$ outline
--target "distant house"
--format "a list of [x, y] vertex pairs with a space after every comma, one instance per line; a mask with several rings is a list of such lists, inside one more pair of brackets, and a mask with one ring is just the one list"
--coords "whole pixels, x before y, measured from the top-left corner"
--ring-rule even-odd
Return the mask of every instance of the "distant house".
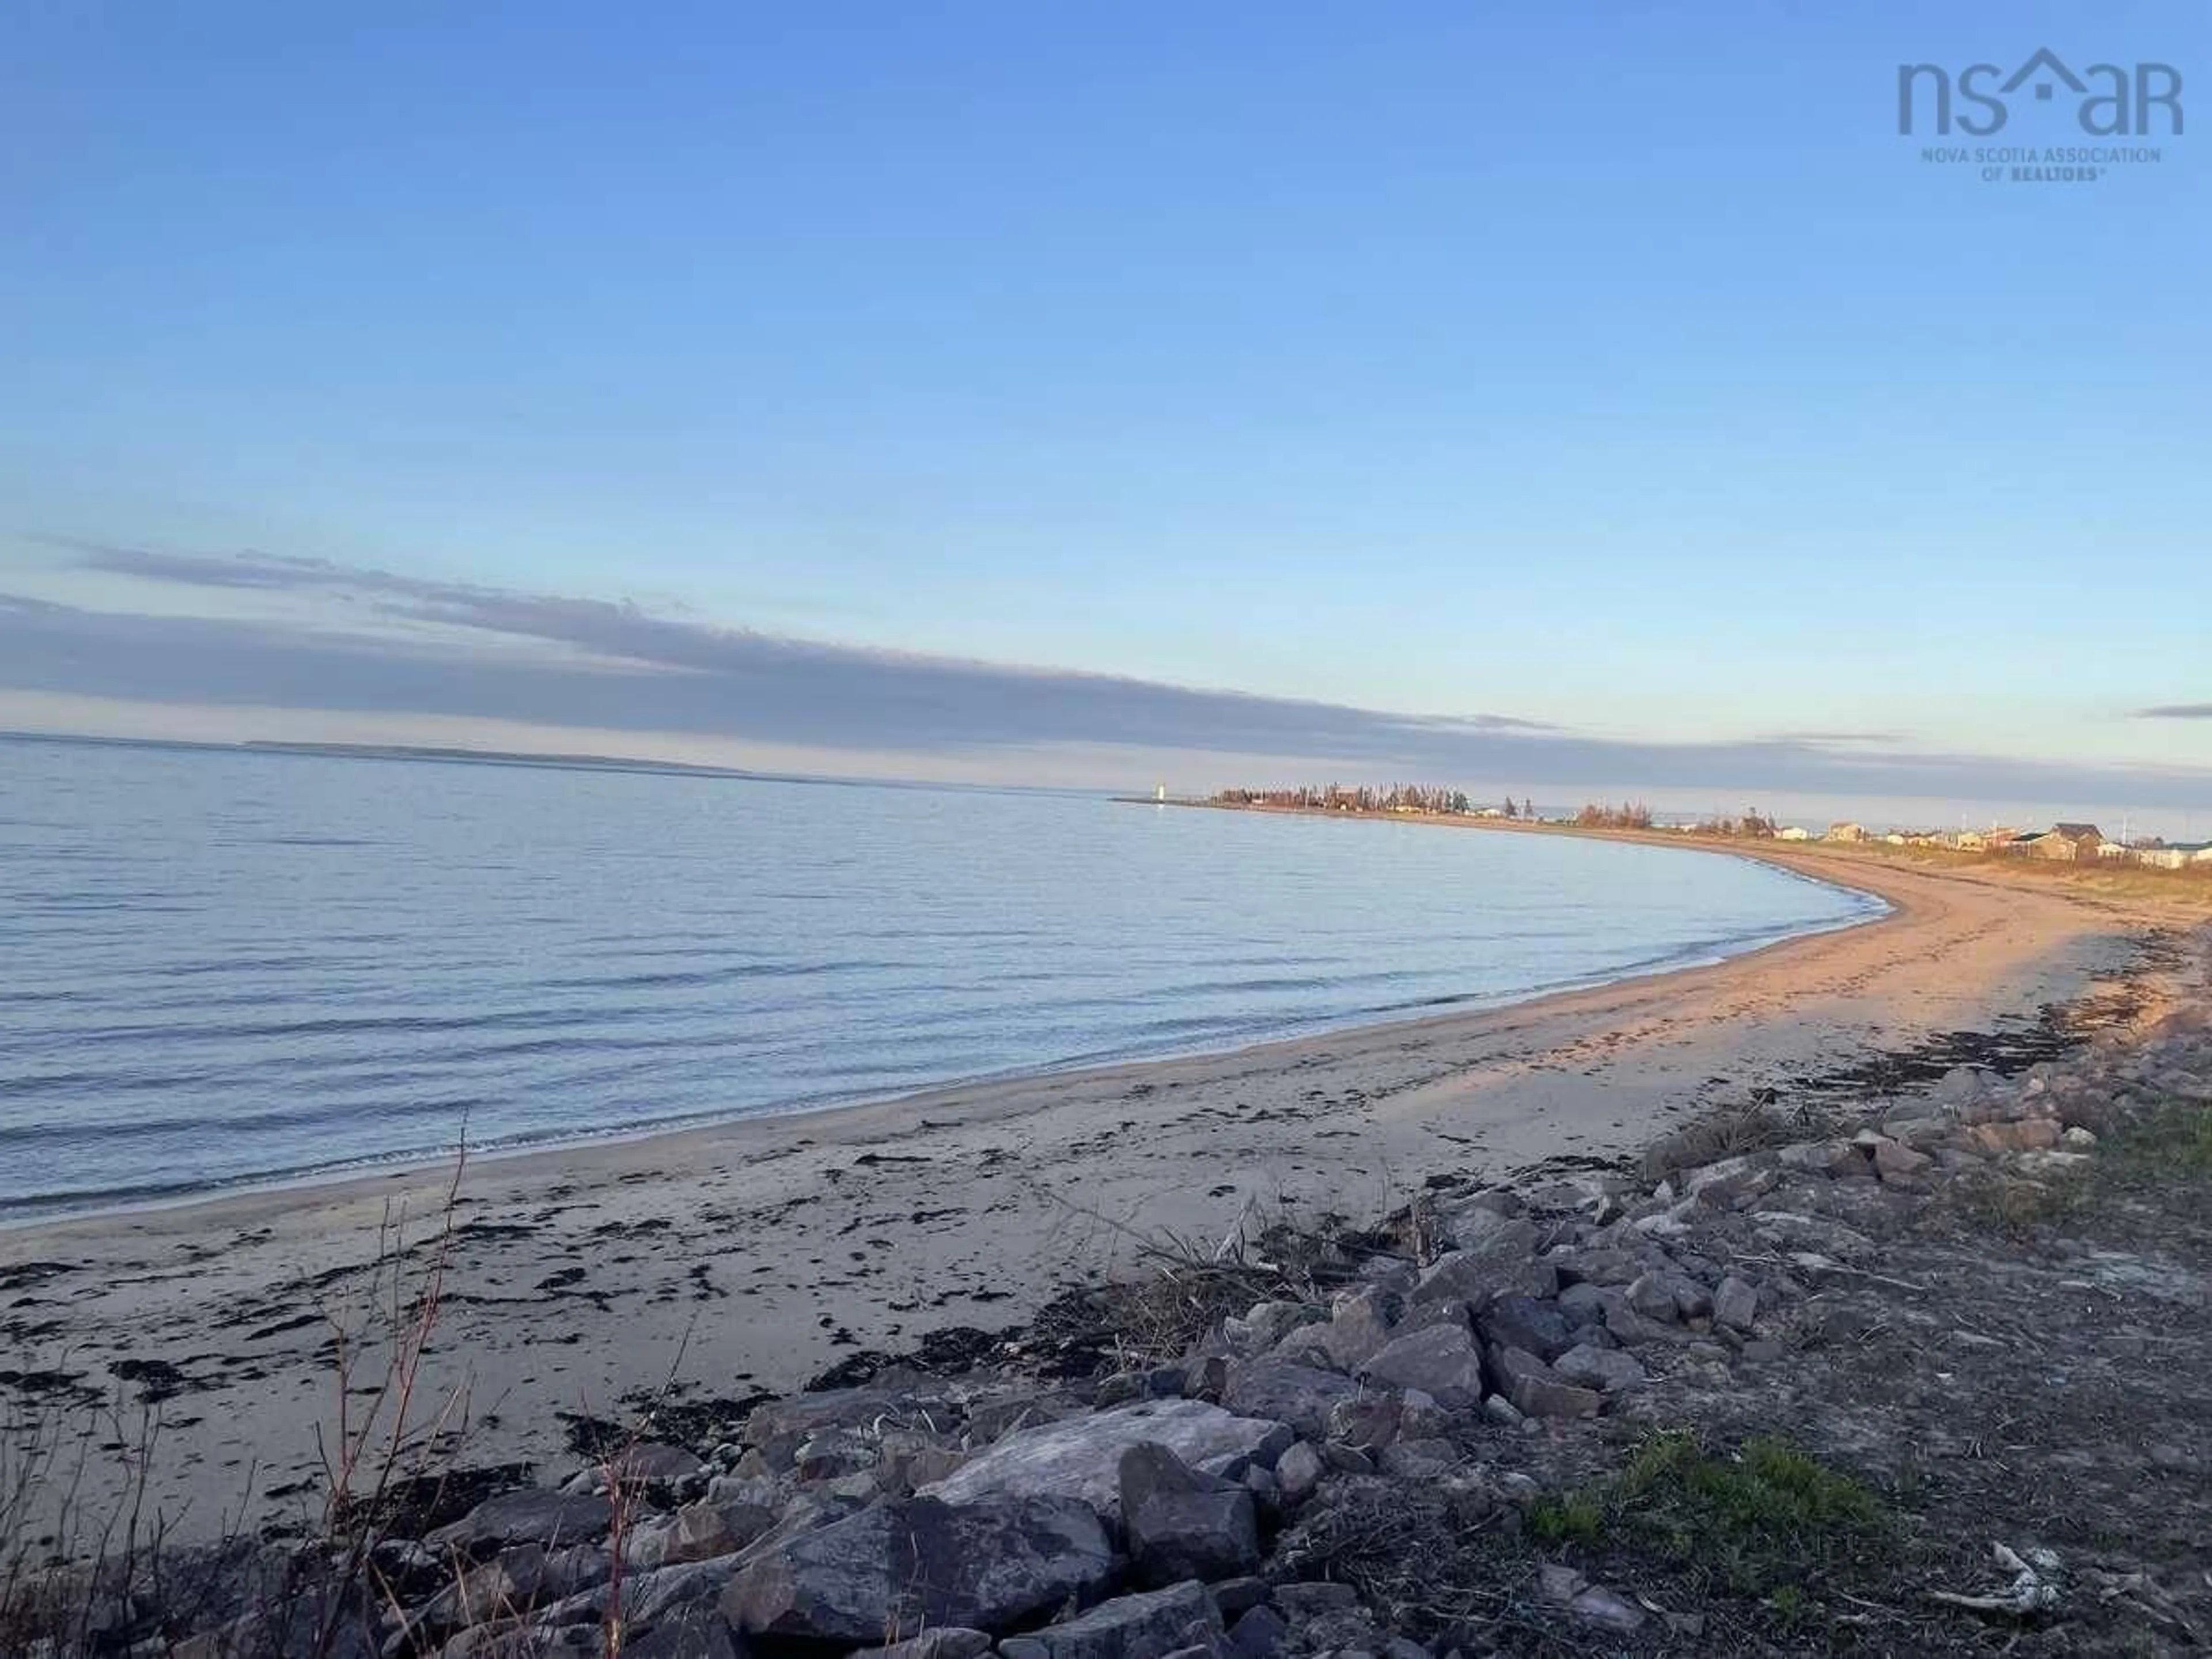
[[2212, 865], [2212, 843], [2166, 843], [2161, 842], [2136, 848], [2135, 854], [2138, 861], [2150, 867], [2176, 871], [2200, 865]]
[[1830, 826], [1824, 838], [1828, 841], [1840, 842], [1861, 842], [1868, 839], [1868, 832], [1862, 824], [1848, 822], [1838, 822]]
[[1994, 827], [1984, 831], [1962, 830], [1956, 839], [1955, 845], [1960, 851], [1987, 852], [2008, 850], [2022, 838], [2016, 829]]
[[1777, 832], [1777, 839], [1786, 842], [1808, 842], [1813, 838], [1810, 832], [1802, 826], [1790, 825], [1783, 828]]
[[2077, 861], [2097, 857], [2106, 839], [2100, 829], [2092, 824], [2061, 822], [2044, 834], [2031, 838], [2033, 856], [2063, 861]]

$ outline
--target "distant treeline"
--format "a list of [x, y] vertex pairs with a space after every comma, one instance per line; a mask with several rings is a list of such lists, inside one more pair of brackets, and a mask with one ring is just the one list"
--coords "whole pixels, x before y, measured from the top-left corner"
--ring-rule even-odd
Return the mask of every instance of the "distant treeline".
[[1773, 839], [1780, 834], [1782, 824], [1775, 818], [1751, 810], [1740, 818], [1721, 817], [1701, 820], [1692, 826], [1692, 833], [1703, 836], [1761, 839]]
[[1385, 788], [1364, 786], [1351, 788], [1334, 784], [1283, 787], [1233, 787], [1219, 790], [1212, 799], [1218, 805], [1352, 811], [1404, 811], [1440, 814], [1465, 814], [1470, 811], [1470, 800], [1465, 792], [1440, 786], [1396, 785]]
[[1592, 803], [1584, 805], [1577, 815], [1574, 822], [1581, 826], [1636, 830], [1649, 830], [1653, 825], [1653, 816], [1649, 806], [1640, 801], [1613, 806]]

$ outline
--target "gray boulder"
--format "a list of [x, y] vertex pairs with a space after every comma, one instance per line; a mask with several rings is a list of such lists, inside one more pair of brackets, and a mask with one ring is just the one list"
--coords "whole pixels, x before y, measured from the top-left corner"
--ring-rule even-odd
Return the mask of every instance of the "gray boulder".
[[[769, 1528], [765, 1520], [748, 1535], [741, 1535], [726, 1511], [702, 1500], [688, 1505], [670, 1515], [642, 1517], [629, 1528], [623, 1542], [625, 1565], [634, 1570], [647, 1571], [731, 1554]], [[736, 1514], [749, 1523], [756, 1517], [739, 1509]]]
[[1399, 1300], [1390, 1291], [1376, 1286], [1369, 1286], [1338, 1297], [1328, 1322], [1318, 1328], [1320, 1343], [1330, 1363], [1339, 1370], [1353, 1370], [1389, 1341], [1393, 1315]]
[[1583, 1343], [1569, 1349], [1553, 1362], [1553, 1370], [1561, 1381], [1608, 1395], [1640, 1386], [1649, 1379], [1644, 1367], [1632, 1356], [1622, 1351]]
[[1120, 1458], [1129, 1447], [1149, 1442], [1164, 1446], [1192, 1467], [1227, 1474], [1253, 1462], [1269, 1465], [1293, 1437], [1282, 1423], [1243, 1416], [1199, 1401], [1172, 1400], [1144, 1402], [1017, 1431], [973, 1457], [948, 1478], [923, 1489], [923, 1495], [957, 1504], [1001, 1495], [1077, 1498], [1110, 1520], [1119, 1520]]
[[1718, 1322], [1740, 1332], [1748, 1332], [1753, 1328], [1759, 1304], [1759, 1291], [1755, 1285], [1738, 1276], [1731, 1274], [1723, 1279], [1714, 1293], [1713, 1303], [1714, 1316]]
[[494, 1548], [532, 1543], [551, 1549], [564, 1545], [594, 1542], [605, 1535], [611, 1522], [613, 1507], [606, 1497], [535, 1489], [507, 1493], [488, 1499], [460, 1520], [429, 1534], [423, 1541], [434, 1550], [481, 1553]]
[[881, 1447], [874, 1437], [854, 1429], [830, 1428], [810, 1434], [792, 1450], [792, 1469], [802, 1482], [817, 1482], [874, 1470], [881, 1459]]
[[1454, 1251], [1443, 1256], [1424, 1272], [1411, 1297], [1416, 1305], [1440, 1301], [1455, 1301], [1479, 1310], [1495, 1297], [1516, 1292], [1542, 1297], [1556, 1296], [1559, 1287], [1558, 1272], [1550, 1263], [1533, 1259], [1525, 1250], [1500, 1249]]
[[433, 1628], [472, 1626], [526, 1612], [547, 1593], [546, 1552], [542, 1546], [532, 1542], [505, 1550], [495, 1559], [468, 1570], [441, 1591], [416, 1616], [416, 1624]]
[[[641, 1628], [670, 1617], [680, 1610], [703, 1604], [710, 1608], [732, 1577], [739, 1558], [730, 1556], [627, 1575], [621, 1585], [622, 1609], [626, 1624]], [[603, 1624], [616, 1594], [608, 1572], [602, 1571], [579, 1584], [571, 1593], [539, 1607], [533, 1619], [540, 1629]], [[549, 1576], [561, 1559], [557, 1553], [548, 1561]]]
[[1468, 1409], [1480, 1402], [1482, 1391], [1481, 1364], [1471, 1333], [1457, 1325], [1435, 1325], [1393, 1340], [1362, 1369], [1370, 1379], [1401, 1388], [1422, 1390], [1447, 1409]]
[[1623, 1292], [1610, 1290], [1601, 1292], [1605, 1310], [1604, 1329], [1613, 1340], [1630, 1347], [1654, 1344], [1679, 1344], [1687, 1338], [1681, 1326], [1645, 1317], [1632, 1308]]
[[753, 1551], [720, 1597], [721, 1613], [742, 1631], [763, 1636], [854, 1645], [904, 1639], [938, 1626], [994, 1628], [1102, 1590], [1114, 1577], [1115, 1554], [1097, 1514], [1086, 1504], [1065, 1497], [1001, 1498], [960, 1505], [923, 1497], [878, 1505], [821, 1528]]
[[1993, 1092], [1994, 1074], [1980, 1068], [1961, 1066], [1948, 1071], [1929, 1091], [1931, 1099], [1940, 1105], [1961, 1106], [1978, 1103]]
[[1438, 1216], [1439, 1226], [1455, 1248], [1463, 1250], [1493, 1249], [1533, 1250], [1540, 1236], [1535, 1224], [1520, 1217], [1521, 1200], [1515, 1194], [1492, 1192], [1442, 1207]]
[[870, 1385], [800, 1395], [763, 1403], [752, 1412], [744, 1431], [747, 1443], [756, 1446], [793, 1437], [804, 1438], [830, 1428], [872, 1427], [884, 1424], [924, 1428], [947, 1417], [949, 1403], [940, 1383], [915, 1372], [885, 1372]]
[[1286, 1423], [1301, 1437], [1318, 1439], [1325, 1431], [1329, 1413], [1337, 1402], [1359, 1395], [1359, 1385], [1340, 1373], [1281, 1358], [1264, 1358], [1241, 1364], [1232, 1369], [1222, 1397], [1224, 1407], [1249, 1417]]
[[1399, 1480], [1434, 1480], [1458, 1467], [1464, 1460], [1456, 1447], [1449, 1440], [1436, 1438], [1395, 1442], [1382, 1449], [1379, 1462], [1383, 1471]]
[[1289, 1638], [1289, 1629], [1279, 1615], [1266, 1606], [1256, 1606], [1243, 1614], [1230, 1631], [1229, 1650], [1237, 1659], [1272, 1659], [1283, 1650]]
[[1597, 1391], [1565, 1382], [1538, 1357], [1518, 1348], [1505, 1347], [1491, 1350], [1491, 1371], [1497, 1389], [1525, 1417], [1571, 1418], [1596, 1415], [1601, 1408], [1602, 1401]]
[[1273, 1605], [1286, 1618], [1295, 1622], [1312, 1620], [1330, 1613], [1352, 1610], [1358, 1604], [1358, 1592], [1350, 1585], [1328, 1581], [1302, 1581], [1276, 1584], [1272, 1599]]
[[1206, 1653], [1223, 1652], [1224, 1632], [1219, 1613], [1201, 1584], [1186, 1583], [1152, 1592], [1125, 1596], [1103, 1603], [1073, 1620], [1032, 1632], [1024, 1640], [1036, 1644], [1043, 1659], [1155, 1659], [1192, 1645]]
[[990, 1634], [978, 1630], [951, 1627], [934, 1629], [914, 1638], [882, 1647], [868, 1649], [850, 1656], [850, 1659], [978, 1659], [990, 1652], [994, 1644]]
[[1574, 1346], [1578, 1339], [1574, 1322], [1558, 1303], [1517, 1294], [1509, 1294], [1494, 1299], [1476, 1319], [1477, 1330], [1486, 1342], [1527, 1350], [1548, 1361]]
[[1304, 1304], [1286, 1300], [1256, 1304], [1241, 1318], [1232, 1316], [1224, 1322], [1223, 1334], [1234, 1352], [1252, 1356], [1278, 1346], [1307, 1319], [1308, 1310]]
[[1626, 1249], [1595, 1246], [1579, 1249], [1565, 1248], [1552, 1252], [1545, 1260], [1558, 1272], [1562, 1283], [1571, 1286], [1582, 1285], [1609, 1286], [1625, 1285], [1635, 1279], [1642, 1270], [1634, 1255]]
[[1329, 1412], [1326, 1437], [1329, 1442], [1364, 1449], [1377, 1449], [1388, 1443], [1399, 1434], [1403, 1407], [1401, 1397], [1394, 1393], [1377, 1393], [1365, 1397], [1339, 1401]]
[[1146, 1443], [1125, 1450], [1120, 1464], [1121, 1513], [1135, 1574], [1139, 1583], [1159, 1588], [1185, 1581], [1228, 1578], [1251, 1572], [1261, 1560], [1254, 1495], [1245, 1486], [1192, 1470], [1163, 1446]]
[[1313, 1495], [1328, 1468], [1322, 1457], [1311, 1443], [1302, 1440], [1287, 1449], [1278, 1461], [1274, 1471], [1285, 1504], [1296, 1505]]
[[[623, 1608], [626, 1620], [643, 1623], [665, 1618], [679, 1609], [703, 1606], [711, 1608], [733, 1576], [738, 1559], [733, 1557], [681, 1565], [628, 1577], [623, 1585]], [[611, 1586], [602, 1583], [584, 1591], [594, 1610], [585, 1616], [594, 1620], [603, 1618], [611, 1597]]]
[[635, 1636], [627, 1637], [622, 1647], [623, 1659], [744, 1659], [744, 1652], [722, 1614], [710, 1606], [691, 1606]]
[[1595, 1284], [1584, 1282], [1571, 1285], [1563, 1291], [1557, 1304], [1562, 1313], [1571, 1323], [1579, 1328], [1604, 1324], [1607, 1303], [1607, 1291]]

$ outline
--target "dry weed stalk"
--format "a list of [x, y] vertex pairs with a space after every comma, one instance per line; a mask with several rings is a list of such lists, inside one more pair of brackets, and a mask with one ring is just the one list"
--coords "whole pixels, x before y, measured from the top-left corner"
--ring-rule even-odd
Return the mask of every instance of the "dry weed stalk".
[[[626, 1644], [625, 1588], [628, 1574], [628, 1541], [647, 1483], [631, 1470], [635, 1455], [653, 1432], [660, 1411], [674, 1399], [680, 1388], [680, 1375], [696, 1324], [686, 1328], [664, 1379], [634, 1417], [625, 1434], [598, 1467], [611, 1505], [607, 1606], [601, 1629], [605, 1659], [619, 1659]], [[586, 1401], [580, 1415], [588, 1421], [592, 1417]]]
[[[371, 1618], [370, 1591], [386, 1610], [396, 1610], [402, 1598], [377, 1567], [376, 1551], [384, 1538], [395, 1486], [428, 1480], [437, 1459], [448, 1457], [468, 1415], [468, 1384], [460, 1382], [418, 1414], [426, 1362], [440, 1322], [458, 1233], [457, 1219], [469, 1154], [465, 1126], [423, 1267], [411, 1290], [406, 1263], [411, 1252], [404, 1205], [387, 1206], [380, 1224], [366, 1310], [323, 1306], [319, 1310], [331, 1330], [331, 1375], [336, 1395], [335, 1440], [316, 1428], [316, 1447], [325, 1485], [321, 1531], [328, 1551], [307, 1651], [315, 1659], [331, 1652], [349, 1620]], [[380, 1346], [382, 1363], [372, 1372], [364, 1369]]]
[[1139, 1273], [1079, 1298], [1061, 1298], [1040, 1322], [1049, 1328], [1071, 1324], [1078, 1301], [1091, 1305], [1085, 1328], [1048, 1328], [1047, 1334], [1064, 1346], [1093, 1342], [1111, 1352], [1120, 1370], [1179, 1361], [1222, 1320], [1265, 1301], [1318, 1302], [1353, 1276], [1346, 1246], [1355, 1243], [1363, 1255], [1389, 1248], [1374, 1235], [1354, 1235], [1334, 1215], [1307, 1220], [1282, 1207], [1267, 1212], [1249, 1202], [1230, 1232], [1215, 1243], [1166, 1230], [1147, 1232], [1055, 1192], [1045, 1191], [1071, 1215], [1118, 1236], [1127, 1246]]
[[[145, 1401], [134, 1413], [119, 1392], [112, 1401], [88, 1407], [64, 1397], [42, 1401], [19, 1395], [0, 1419], [0, 1651], [14, 1652], [42, 1642], [55, 1654], [89, 1651], [114, 1633], [109, 1626], [128, 1616], [131, 1595], [158, 1585], [161, 1564], [173, 1517], [148, 1510], [150, 1471], [164, 1425], [157, 1403]], [[121, 1469], [120, 1492], [114, 1504], [95, 1520], [86, 1493], [90, 1472], [106, 1459]], [[56, 1376], [66, 1375], [66, 1357], [52, 1367]]]

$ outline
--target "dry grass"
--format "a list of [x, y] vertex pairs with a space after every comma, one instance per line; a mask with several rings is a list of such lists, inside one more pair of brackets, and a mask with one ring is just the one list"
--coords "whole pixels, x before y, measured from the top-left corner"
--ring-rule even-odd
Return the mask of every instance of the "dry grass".
[[2087, 863], [2039, 859], [2016, 854], [1960, 852], [1940, 848], [1895, 847], [1883, 842], [1855, 844], [1793, 843], [1786, 849], [1796, 854], [1832, 860], [1839, 864], [1871, 863], [1979, 876], [2021, 885], [2068, 890], [2089, 897], [2173, 906], [2194, 911], [2212, 909], [2212, 866], [2191, 866], [2177, 871], [2100, 860]]
[[1217, 1243], [1169, 1233], [1148, 1235], [1071, 1203], [1071, 1209], [1122, 1236], [1132, 1246], [1137, 1271], [1126, 1279], [1063, 1296], [1046, 1306], [1032, 1326], [1024, 1346], [1062, 1375], [1093, 1375], [1177, 1364], [1224, 1320], [1265, 1301], [1320, 1302], [1354, 1276], [1356, 1261], [1398, 1249], [1393, 1238], [1353, 1228], [1340, 1216], [1300, 1220], [1285, 1209], [1246, 1219]]
[[1279, 1541], [1270, 1565], [1284, 1572], [1351, 1584], [1370, 1609], [1392, 1630], [1425, 1634], [1510, 1621], [1531, 1567], [1525, 1553], [1499, 1526], [1495, 1504], [1472, 1492], [1455, 1498], [1439, 1487], [1405, 1487], [1377, 1482], [1352, 1486], [1305, 1515]]
[[[415, 1238], [404, 1210], [387, 1212], [358, 1298], [320, 1310], [331, 1331], [332, 1429], [317, 1438], [325, 1478], [320, 1514], [307, 1516], [308, 1540], [278, 1560], [242, 1528], [253, 1477], [215, 1544], [182, 1552], [168, 1543], [178, 1518], [149, 1506], [150, 1474], [163, 1431], [158, 1402], [128, 1410], [119, 1400], [94, 1409], [64, 1394], [28, 1400], [18, 1390], [0, 1421], [0, 1653], [40, 1653], [53, 1659], [165, 1649], [211, 1617], [226, 1626], [217, 1647], [229, 1659], [318, 1659], [380, 1644], [380, 1623], [404, 1598], [386, 1574], [381, 1551], [395, 1520], [416, 1512], [450, 1477], [468, 1417], [465, 1391], [427, 1396], [423, 1369], [439, 1326], [466, 1159], [465, 1145], [427, 1240]], [[84, 1494], [108, 1484], [122, 1495], [96, 1513]], [[112, 1484], [92, 1479], [106, 1464], [120, 1473]]]
[[1673, 1180], [1688, 1171], [1730, 1158], [1832, 1135], [1838, 1127], [1832, 1119], [1808, 1105], [1785, 1111], [1764, 1100], [1723, 1106], [1679, 1127], [1645, 1148], [1640, 1160], [1640, 1174], [1650, 1184]]
[[2062, 1175], [2038, 1181], [1992, 1170], [1962, 1176], [1954, 1189], [1961, 1212], [1971, 1223], [1984, 1229], [2020, 1239], [2033, 1234], [2041, 1228], [2058, 1224], [2079, 1212], [2087, 1196], [2085, 1178]]

